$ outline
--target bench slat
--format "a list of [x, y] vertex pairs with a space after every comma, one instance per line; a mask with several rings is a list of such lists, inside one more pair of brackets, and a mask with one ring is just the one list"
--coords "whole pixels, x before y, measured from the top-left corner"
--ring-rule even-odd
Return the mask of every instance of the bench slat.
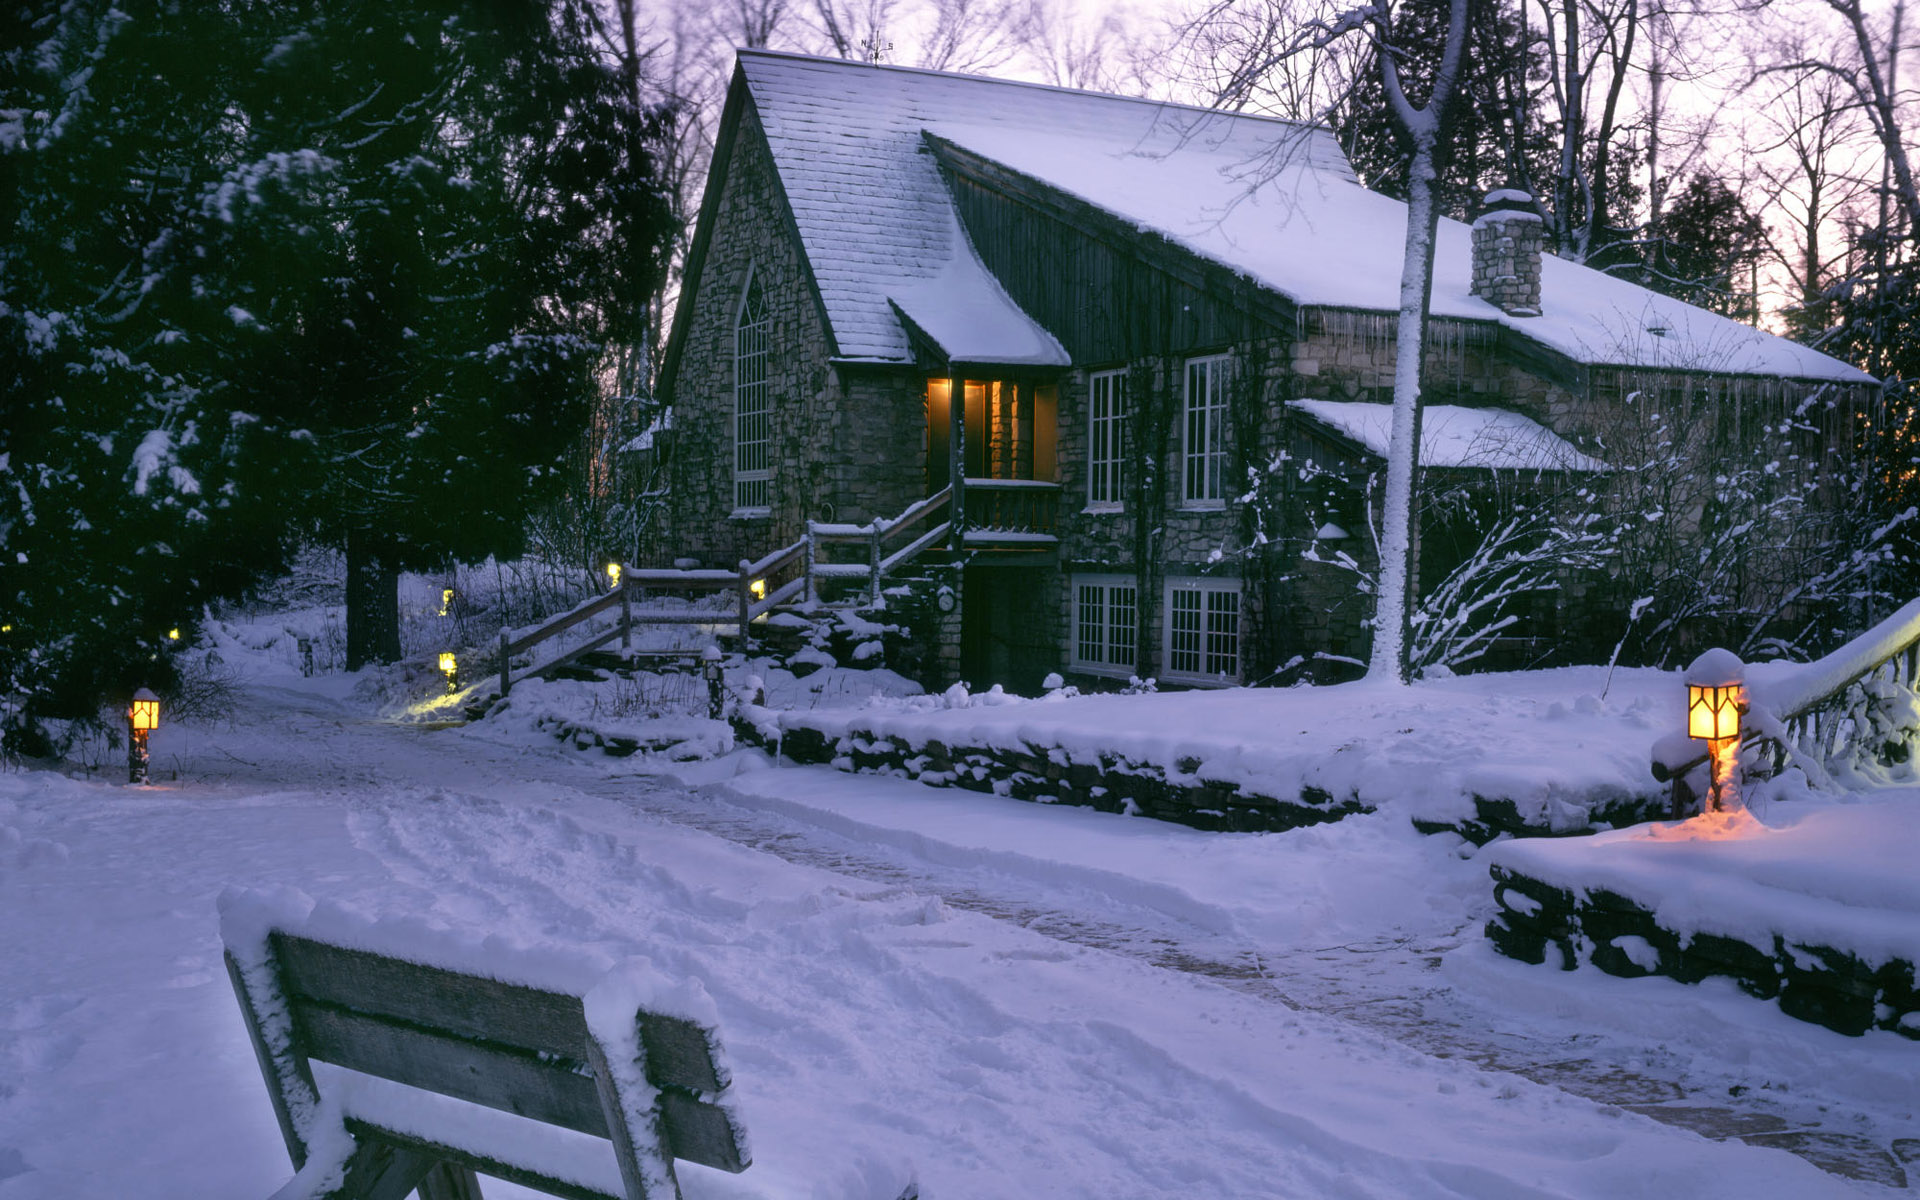
[[742, 1140], [727, 1111], [678, 1092], [665, 1091], [661, 1093], [661, 1117], [673, 1155], [682, 1159], [733, 1173], [744, 1171], [749, 1164], [741, 1155]]
[[[306, 1000], [393, 1018], [456, 1036], [482, 1039], [583, 1062], [588, 1035], [582, 1002], [578, 997], [497, 981], [279, 933], [274, 936], [274, 952], [289, 1000]], [[719, 1057], [707, 1031], [696, 1023], [665, 1016], [649, 1016], [642, 1028], [649, 1082], [712, 1094], [722, 1090], [731, 1082], [716, 1066]]]
[[480, 1038], [529, 1050], [583, 1061], [587, 1032], [582, 1001], [577, 997], [479, 977], [328, 944], [285, 933], [275, 933], [272, 946], [289, 1001], [307, 1000], [398, 1019], [458, 1036]]
[[545, 1063], [529, 1055], [387, 1021], [371, 1015], [295, 1000], [292, 1005], [304, 1052], [312, 1058], [602, 1138], [609, 1136], [593, 1079], [569, 1068], [572, 1061]]
[[[372, 1015], [334, 1008], [302, 998], [291, 1003], [303, 1051], [311, 1058], [601, 1138], [611, 1138], [594, 1077], [576, 1071], [572, 1060], [542, 1061], [518, 1051], [399, 1024]], [[745, 1169], [738, 1135], [726, 1110], [678, 1091], [661, 1092], [662, 1119], [673, 1156], [735, 1173]]]

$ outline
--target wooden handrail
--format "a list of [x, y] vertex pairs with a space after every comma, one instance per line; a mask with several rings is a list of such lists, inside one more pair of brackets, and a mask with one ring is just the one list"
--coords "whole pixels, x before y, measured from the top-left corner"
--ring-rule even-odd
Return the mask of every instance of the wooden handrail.
[[[1892, 681], [1913, 690], [1920, 681], [1920, 600], [1911, 601], [1875, 627], [1822, 658], [1796, 668], [1782, 678], [1749, 686], [1749, 704], [1757, 722], [1742, 731], [1741, 750], [1772, 744], [1777, 768], [1790, 758], [1801, 757], [1792, 742], [1802, 741], [1811, 727], [1815, 741], [1824, 741], [1821, 757], [1830, 756], [1837, 738], [1840, 714], [1831, 712], [1851, 688], [1892, 666]], [[1655, 760], [1652, 774], [1660, 781], [1682, 777], [1707, 761], [1711, 754], [1703, 753], [1672, 767]], [[1830, 717], [1823, 737], [1821, 716]]]
[[[953, 521], [940, 523], [891, 554], [881, 556], [884, 543], [904, 535], [914, 524], [951, 506], [955, 489], [951, 485], [911, 505], [894, 519], [876, 519], [863, 526], [841, 526], [809, 521], [805, 536], [756, 560], [741, 560], [735, 570], [709, 569], [690, 570], [640, 569], [625, 571], [620, 588], [588, 600], [515, 640], [502, 631], [499, 653], [502, 695], [509, 691], [514, 678], [510, 660], [618, 605], [622, 609], [619, 627], [567, 652], [559, 658], [521, 673], [519, 678], [551, 671], [621, 636], [624, 644], [635, 621], [665, 624], [737, 624], [744, 636], [750, 623], [798, 595], [813, 600], [818, 580], [825, 578], [866, 578], [871, 596], [877, 599], [881, 581], [897, 568], [947, 537]], [[667, 612], [635, 608], [628, 587], [701, 592], [734, 592], [733, 612]], [[870, 556], [865, 564], [830, 564], [817, 561], [816, 544], [837, 542], [867, 544]], [[751, 583], [801, 562], [801, 572], [756, 601], [749, 593]], [[1030, 481], [985, 481], [1022, 486]], [[1057, 490], [1057, 485], [1044, 483], [1037, 486]]]
[[533, 632], [507, 643], [505, 650], [510, 655], [519, 654], [621, 603], [621, 589], [616, 589], [607, 593], [584, 602], [572, 610], [552, 620]]

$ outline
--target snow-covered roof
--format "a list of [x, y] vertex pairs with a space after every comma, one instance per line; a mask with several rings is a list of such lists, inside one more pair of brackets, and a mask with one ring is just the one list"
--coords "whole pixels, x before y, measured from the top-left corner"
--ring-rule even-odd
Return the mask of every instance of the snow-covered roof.
[[1066, 366], [1069, 359], [1056, 340], [1016, 306], [982, 265], [963, 232], [933, 157], [923, 151], [922, 130], [939, 117], [979, 107], [986, 116], [1014, 119], [1023, 113], [1017, 97], [1038, 89], [976, 78], [755, 50], [740, 50], [739, 58], [843, 358], [907, 361], [912, 358], [906, 331], [892, 308], [896, 304], [954, 359]]
[[936, 276], [890, 286], [887, 298], [953, 361], [1062, 366], [1069, 365], [1070, 357], [1057, 340], [1013, 302], [973, 251], [955, 215], [950, 243], [955, 249]]
[[[1420, 461], [1423, 466], [1485, 469], [1603, 471], [1609, 468], [1529, 418], [1508, 410], [1430, 404], [1422, 408]], [[1385, 403], [1295, 400], [1288, 405], [1340, 432], [1377, 456], [1387, 457], [1393, 406]]]
[[[988, 329], [970, 355], [988, 361], [1017, 353], [1033, 322], [991, 282], [959, 227], [923, 130], [1247, 275], [1300, 305], [1396, 311], [1406, 206], [1362, 186], [1329, 133], [1294, 123], [1026, 83], [743, 49], [739, 62], [761, 118], [844, 357], [906, 360], [907, 338], [888, 301], [900, 304], [924, 330]], [[1441, 220], [1431, 309], [1438, 316], [1497, 322], [1582, 364], [1657, 367], [1856, 382], [1870, 377], [1829, 356], [1551, 255], [1543, 263], [1542, 316], [1515, 318], [1471, 294], [1469, 227]], [[946, 289], [930, 286], [957, 266], [960, 276]]]

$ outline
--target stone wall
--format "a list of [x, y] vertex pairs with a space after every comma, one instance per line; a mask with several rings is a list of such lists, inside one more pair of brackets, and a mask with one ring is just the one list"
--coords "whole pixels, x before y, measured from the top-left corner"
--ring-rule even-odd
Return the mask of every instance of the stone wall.
[[1871, 965], [1847, 950], [1775, 934], [1765, 946], [1709, 933], [1680, 934], [1660, 925], [1655, 912], [1631, 898], [1600, 887], [1575, 891], [1520, 874], [1498, 864], [1491, 868], [1499, 911], [1486, 930], [1490, 943], [1503, 954], [1535, 965], [1548, 963], [1569, 971], [1585, 961], [1607, 973], [1630, 978], [1659, 974], [1687, 984], [1722, 975], [1756, 998], [1776, 1000], [1784, 1013], [1855, 1037], [1874, 1027], [1920, 1040], [1920, 980], [1913, 963], [1897, 960]]
[[[896, 513], [924, 493], [924, 383], [913, 369], [843, 369], [831, 364], [829, 340], [759, 121], [749, 104], [740, 119], [693, 300], [679, 319], [688, 323], [671, 389], [675, 407], [671, 532], [661, 558], [694, 557], [709, 566], [726, 567], [796, 540], [808, 518], [855, 522]], [[736, 514], [733, 503], [733, 441], [735, 321], [751, 269], [763, 290], [771, 319], [769, 379], [773, 417], [771, 511], [762, 515]]]

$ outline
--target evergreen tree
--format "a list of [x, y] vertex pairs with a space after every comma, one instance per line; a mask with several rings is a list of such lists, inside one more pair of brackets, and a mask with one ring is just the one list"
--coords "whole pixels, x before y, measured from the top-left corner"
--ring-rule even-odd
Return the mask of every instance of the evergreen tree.
[[350, 622], [360, 659], [395, 657], [393, 570], [516, 550], [528, 506], [554, 491], [593, 389], [594, 340], [621, 335], [629, 297], [657, 288], [669, 219], [651, 176], [659, 116], [640, 107], [598, 55], [599, 19], [588, 0], [521, 0], [479, 7], [429, 0], [293, 3], [43, 0], [20, 10], [0, 53], [0, 208], [9, 223], [0, 251], [0, 588], [0, 693], [25, 694], [27, 715], [80, 715], [141, 683], [165, 687], [170, 629], [190, 634], [199, 606], [276, 568], [292, 531], [316, 531], [349, 547], [362, 585]]
[[[205, 600], [241, 589], [259, 568], [275, 562], [280, 525], [270, 501], [279, 476], [299, 463], [302, 447], [269, 417], [237, 407], [201, 330], [237, 322], [224, 296], [194, 289], [185, 270], [217, 164], [237, 140], [226, 89], [241, 65], [240, 48], [222, 37], [229, 15], [217, 6], [74, 0], [20, 11], [0, 55], [0, 211], [8, 222], [0, 254], [0, 556], [0, 692], [25, 696], [27, 713], [80, 716], [142, 684], [167, 686], [169, 631], [187, 631]], [[9, 740], [15, 746], [26, 725], [15, 721]]]
[[1758, 322], [1757, 298], [1751, 280], [1768, 242], [1765, 224], [1721, 178], [1704, 172], [1694, 175], [1678, 193], [1670, 197], [1659, 228], [1659, 237], [1645, 248], [1645, 285], [1704, 308], [1751, 323]]
[[[1468, 37], [1462, 52], [1462, 73], [1437, 154], [1436, 198], [1442, 214], [1465, 221], [1477, 216], [1485, 194], [1514, 180], [1517, 168], [1541, 169], [1551, 156], [1551, 140], [1525, 102], [1528, 77], [1542, 69], [1515, 11], [1503, 0], [1469, 0]], [[1399, 199], [1407, 199], [1409, 150], [1405, 133], [1393, 119], [1376, 66], [1360, 72], [1330, 120], [1336, 136], [1366, 186]], [[1412, 0], [1396, 9], [1400, 68], [1410, 96], [1428, 95], [1445, 41], [1449, 15], [1449, 0]]]

